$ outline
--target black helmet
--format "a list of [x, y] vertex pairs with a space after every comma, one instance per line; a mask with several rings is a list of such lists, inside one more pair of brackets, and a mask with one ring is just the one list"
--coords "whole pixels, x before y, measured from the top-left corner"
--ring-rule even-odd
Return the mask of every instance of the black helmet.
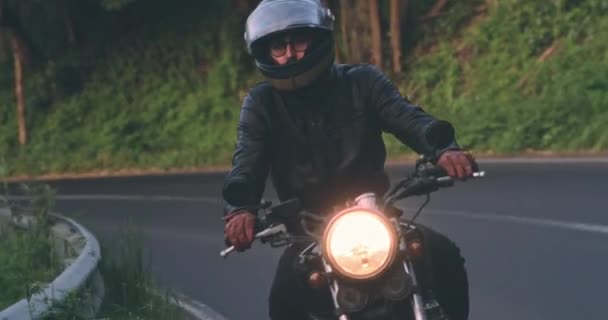
[[[246, 25], [245, 39], [249, 53], [255, 58], [257, 67], [274, 87], [281, 90], [291, 90], [308, 86], [330, 68], [334, 61], [333, 38], [334, 18], [330, 10], [322, 5], [318, 0], [263, 0], [249, 16]], [[313, 33], [313, 41], [305, 56], [298, 61], [284, 65], [278, 65], [273, 62], [268, 51], [268, 42], [274, 37], [289, 32], [298, 31], [304, 29]]]

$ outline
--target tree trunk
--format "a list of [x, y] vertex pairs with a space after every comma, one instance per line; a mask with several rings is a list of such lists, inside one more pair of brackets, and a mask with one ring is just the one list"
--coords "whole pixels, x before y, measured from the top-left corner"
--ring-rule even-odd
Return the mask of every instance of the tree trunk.
[[349, 13], [350, 9], [349, 4], [349, 0], [340, 0], [340, 14], [339, 16], [340, 20], [341, 34], [342, 46], [344, 54], [345, 62], [348, 63], [352, 63], [353, 59], [350, 43], [350, 39], [348, 27], [349, 21]]
[[[391, 38], [392, 60], [392, 69], [394, 74], [399, 75], [402, 69], [401, 61], [402, 57], [401, 25], [406, 25], [400, 20], [406, 15], [402, 15], [402, 11], [400, 1], [402, 0], [390, 0], [390, 34]], [[407, 6], [407, 0], [403, 0], [403, 6]]]
[[5, 42], [4, 37], [5, 39], [4, 16], [4, 0], [0, 0], [0, 63], [5, 63], [8, 58], [6, 54], [4, 53], [8, 50], [5, 50]]
[[368, 0], [370, 28], [371, 44], [371, 57], [370, 62], [376, 65], [380, 68], [382, 68], [382, 52], [381, 29], [378, 4], [378, 0]]
[[351, 48], [353, 57], [353, 62], [358, 63], [369, 62], [370, 58], [370, 50], [371, 46], [369, 36], [370, 38], [369, 23], [369, 9], [368, 2], [360, 0], [356, 1], [351, 1], [348, 1], [355, 4], [351, 6], [350, 12], [351, 16], [349, 23]]
[[[346, 63], [363, 63], [372, 61], [372, 42], [370, 38], [372, 30], [370, 24], [370, 1], [340, 0], [340, 11], [342, 44], [342, 48], [345, 53]], [[377, 0], [373, 2], [376, 6], [376, 27], [378, 33], [380, 29], [377, 1]], [[373, 63], [381, 63], [381, 48], [380, 50], [380, 58]]]
[[58, 0], [57, 3], [59, 11], [63, 16], [65, 29], [66, 31], [68, 45], [73, 48], [76, 44], [76, 38], [75, 34], [74, 25], [67, 5], [65, 0]]
[[16, 101], [17, 103], [18, 131], [19, 143], [24, 146], [27, 142], [27, 131], [25, 117], [25, 100], [23, 86], [24, 81], [23, 76], [24, 54], [22, 42], [14, 32], [10, 32], [9, 39], [10, 37], [10, 45], [12, 50], [14, 63], [14, 80]]
[[246, 0], [236, 0], [232, 2], [236, 8], [236, 11], [241, 15], [247, 16], [251, 10], [250, 9], [250, 5], [251, 5], [250, 1]]

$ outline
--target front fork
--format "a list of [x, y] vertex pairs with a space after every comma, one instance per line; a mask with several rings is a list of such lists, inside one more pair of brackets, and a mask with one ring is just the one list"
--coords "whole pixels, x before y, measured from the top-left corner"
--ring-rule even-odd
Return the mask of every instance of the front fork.
[[[406, 258], [403, 262], [403, 264], [405, 271], [411, 278], [415, 291], [412, 295], [411, 302], [413, 312], [415, 320], [427, 320], [423, 299], [420, 290], [413, 266], [410, 260]], [[335, 310], [338, 310], [338, 320], [349, 320], [349, 318], [342, 310], [338, 301], [338, 295], [339, 287], [336, 281], [332, 279], [329, 286], [334, 304]], [[368, 193], [362, 195], [355, 199], [355, 203], [360, 206], [374, 209], [378, 209], [377, 205], [376, 196], [372, 193]], [[394, 224], [397, 231], [399, 242], [400, 240], [399, 248], [400, 252], [407, 252], [407, 244], [402, 234], [403, 233], [400, 221], [396, 218], [391, 218], [391, 220]], [[326, 274], [332, 274], [332, 268], [323, 257], [322, 261]]]
[[[427, 318], [423, 299], [416, 275], [413, 266], [412, 262], [406, 257], [403, 261], [403, 265], [405, 272], [410, 276], [413, 285], [416, 289], [412, 295], [411, 302], [413, 312], [415, 320], [427, 320]], [[396, 218], [391, 218], [398, 231], [399, 239], [400, 243], [399, 248], [400, 252], [407, 253], [408, 249], [407, 244], [403, 235], [402, 223]], [[407, 254], [404, 255], [407, 257]]]
[[[330, 286], [329, 287], [334, 305], [336, 311], [337, 309], [338, 313], [338, 320], [349, 320], [349, 317], [342, 310], [339, 304], [338, 299], [338, 295], [339, 287], [337, 282], [333, 278], [330, 282]], [[322, 261], [326, 274], [331, 274], [333, 270], [332, 269], [332, 268], [323, 257]]]
[[[330, 278], [329, 284], [329, 288], [333, 301], [334, 307], [338, 314], [338, 320], [349, 320], [349, 317], [342, 310], [338, 301], [338, 296], [339, 286], [336, 280]], [[326, 275], [332, 274], [333, 270], [331, 266], [322, 255], [320, 251], [319, 246], [315, 243], [313, 243], [310, 245], [300, 253], [300, 259], [303, 259], [304, 256], [308, 254], [314, 254], [320, 256], [324, 271]]]
[[[413, 311], [415, 320], [425, 320], [427, 319], [422, 296], [418, 290], [413, 293], [411, 301]], [[413, 266], [409, 260], [405, 260], [403, 263], [405, 271], [411, 277], [414, 287], [418, 289], [418, 282], [414, 270]]]
[[[414, 318], [416, 320], [427, 320], [423, 299], [418, 289], [412, 295], [411, 302]], [[331, 280], [329, 287], [334, 305], [335, 309], [339, 311], [338, 320], [349, 320], [349, 316], [342, 312], [337, 298], [339, 289], [338, 283], [334, 280]], [[403, 262], [403, 267], [412, 280], [412, 283], [415, 288], [418, 288], [418, 282], [412, 263], [406, 258]], [[333, 270], [329, 264], [322, 258], [325, 274], [331, 274]], [[400, 250], [403, 252], [406, 248], [406, 244], [404, 239], [400, 236]]]

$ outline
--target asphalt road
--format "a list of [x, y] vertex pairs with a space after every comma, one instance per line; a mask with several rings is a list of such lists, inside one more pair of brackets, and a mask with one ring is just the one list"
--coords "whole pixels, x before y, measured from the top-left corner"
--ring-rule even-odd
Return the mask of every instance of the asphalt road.
[[[462, 183], [434, 194], [431, 203], [420, 217], [420, 221], [447, 235], [460, 245], [469, 272], [471, 292], [471, 320], [552, 319], [608, 319], [605, 306], [608, 295], [608, 163], [485, 163], [481, 161], [482, 168], [488, 172], [485, 179]], [[51, 182], [60, 195], [56, 209], [76, 218], [89, 228], [103, 241], [115, 239], [118, 231], [130, 219], [144, 232], [151, 257], [152, 270], [162, 283], [206, 304], [229, 319], [267, 319], [266, 304], [269, 287], [280, 251], [257, 245], [253, 250], [222, 260], [218, 254], [223, 245], [221, 213], [219, 195], [224, 173], [201, 175], [182, 175], [158, 177], [116, 178]], [[391, 167], [389, 171], [393, 179], [404, 175], [411, 167]], [[411, 212], [420, 201], [415, 199], [402, 203]]]

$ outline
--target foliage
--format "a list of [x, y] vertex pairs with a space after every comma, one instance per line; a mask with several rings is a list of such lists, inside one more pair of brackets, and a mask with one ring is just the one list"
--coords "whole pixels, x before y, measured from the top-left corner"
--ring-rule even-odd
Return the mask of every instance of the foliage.
[[[100, 309], [96, 316], [97, 319], [127, 320], [152, 319], [185, 319], [186, 317], [183, 311], [179, 309], [173, 296], [170, 292], [163, 292], [158, 289], [145, 262], [145, 254], [140, 232], [131, 225], [127, 225], [118, 236], [116, 243], [110, 243], [102, 246], [102, 258], [99, 267], [105, 288], [105, 295]], [[88, 286], [71, 294], [62, 302], [54, 305], [50, 312], [46, 314], [43, 320], [56, 320], [63, 319], [78, 320], [91, 319], [86, 310], [81, 307], [89, 305], [94, 297], [92, 283]]]
[[[415, 93], [415, 99], [431, 112], [453, 121], [457, 127], [460, 143], [469, 148], [488, 152], [509, 153], [530, 150], [570, 151], [575, 150], [599, 151], [608, 149], [608, 132], [603, 124], [608, 118], [608, 62], [606, 54], [608, 45], [599, 39], [608, 37], [607, 26], [608, 1], [557, 1], [535, 2], [508, 0], [489, 7], [487, 15], [478, 18], [478, 24], [462, 30], [457, 34], [434, 43], [432, 52], [409, 57], [411, 71], [402, 88], [404, 92]], [[555, 50], [551, 56], [540, 59], [551, 48]]]
[[22, 194], [33, 199], [24, 203], [11, 204], [13, 215], [18, 216], [28, 216], [34, 218], [33, 222], [27, 230], [23, 229], [6, 227], [0, 234], [0, 288], [0, 310], [1, 310], [21, 299], [28, 297], [42, 289], [44, 284], [53, 279], [62, 269], [61, 263], [55, 259], [54, 247], [48, 229], [48, 211], [52, 206], [52, 191], [44, 185], [22, 185]]
[[[78, 49], [66, 50], [58, 14], [28, 23], [33, 47], [40, 48], [39, 62], [27, 76], [26, 88], [30, 142], [24, 149], [17, 145], [10, 60], [0, 66], [0, 151], [7, 156], [9, 174], [79, 171], [102, 169], [187, 167], [229, 162], [233, 150], [240, 101], [249, 87], [260, 78], [242, 44], [242, 18], [234, 14], [228, 1], [207, 1], [181, 0], [171, 5], [161, 0], [144, 1], [111, 1], [106, 4], [126, 5], [120, 10], [104, 10], [95, 2], [70, 2], [70, 9], [84, 14], [74, 16], [80, 42]], [[602, 124], [606, 119], [608, 59], [606, 47], [608, 0], [498, 1], [468, 0], [448, 3], [444, 15], [425, 22], [416, 20], [432, 7], [433, 1], [410, 2], [404, 43], [408, 50], [405, 56], [405, 76], [395, 80], [403, 93], [434, 115], [451, 120], [457, 127], [459, 142], [466, 147], [489, 153], [507, 153], [531, 150], [578, 151], [607, 150], [608, 132]], [[386, 142], [392, 154], [406, 151], [390, 137]], [[37, 11], [23, 9], [22, 20], [31, 22]], [[50, 24], [55, 31], [46, 36], [43, 26]], [[42, 6], [45, 1], [33, 1], [30, 6]], [[552, 54], [540, 59], [552, 47]]]
[[176, 300], [170, 292], [159, 290], [151, 275], [146, 258], [147, 254], [144, 250], [141, 233], [133, 225], [129, 224], [123, 230], [119, 237], [120, 241], [112, 244], [117, 249], [113, 250], [104, 249], [104, 259], [100, 268], [106, 284], [106, 295], [99, 316], [114, 319], [183, 319], [184, 316], [175, 304]]

